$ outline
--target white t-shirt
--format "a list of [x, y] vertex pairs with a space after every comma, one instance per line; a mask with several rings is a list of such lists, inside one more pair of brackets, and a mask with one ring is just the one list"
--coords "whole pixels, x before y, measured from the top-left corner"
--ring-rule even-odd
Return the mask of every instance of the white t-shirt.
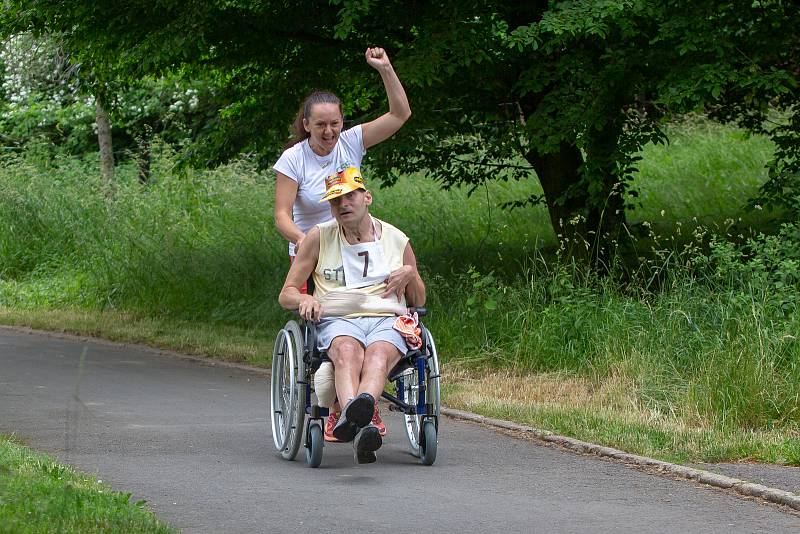
[[[280, 172], [296, 182], [298, 186], [297, 196], [293, 206], [293, 221], [305, 234], [316, 225], [332, 219], [329, 203], [319, 203], [325, 191], [325, 179], [343, 169], [351, 166], [360, 167], [363, 156], [366, 152], [363, 143], [362, 125], [357, 125], [352, 128], [342, 131], [331, 153], [325, 156], [318, 156], [310, 147], [307, 139], [285, 150], [273, 167], [275, 171]], [[289, 243], [289, 254], [294, 256], [294, 243]]]

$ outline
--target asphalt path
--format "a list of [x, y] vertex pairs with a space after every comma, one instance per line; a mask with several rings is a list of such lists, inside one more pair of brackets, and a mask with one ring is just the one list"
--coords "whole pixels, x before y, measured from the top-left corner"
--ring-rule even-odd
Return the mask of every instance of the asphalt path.
[[434, 466], [425, 467], [407, 453], [399, 416], [385, 412], [389, 434], [375, 464], [355, 466], [349, 444], [327, 445], [320, 469], [307, 469], [303, 460], [287, 463], [273, 449], [268, 416], [268, 382], [264, 374], [164, 355], [145, 348], [47, 336], [0, 328], [0, 433], [13, 434], [33, 448], [48, 452], [138, 499], [145, 499], [160, 518], [185, 532], [357, 532], [418, 531], [451, 532], [664, 533], [693, 532], [713, 533], [800, 532], [800, 517], [783, 509], [689, 482], [651, 475], [618, 463], [580, 455], [502, 434], [481, 426], [448, 419], [441, 421], [438, 457]]

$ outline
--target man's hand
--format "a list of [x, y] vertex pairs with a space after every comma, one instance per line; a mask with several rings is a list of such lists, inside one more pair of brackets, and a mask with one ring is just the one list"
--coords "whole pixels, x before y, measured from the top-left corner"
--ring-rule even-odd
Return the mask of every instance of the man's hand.
[[302, 319], [318, 322], [321, 316], [322, 308], [320, 301], [311, 295], [301, 294], [298, 310]]
[[384, 68], [391, 66], [388, 56], [383, 48], [377, 47], [366, 48], [365, 55], [367, 63], [372, 67], [379, 71]]
[[385, 281], [387, 284], [387, 289], [380, 297], [387, 298], [394, 293], [399, 303], [404, 294], [406, 287], [413, 278], [414, 276], [413, 268], [409, 265], [404, 265], [391, 273]]

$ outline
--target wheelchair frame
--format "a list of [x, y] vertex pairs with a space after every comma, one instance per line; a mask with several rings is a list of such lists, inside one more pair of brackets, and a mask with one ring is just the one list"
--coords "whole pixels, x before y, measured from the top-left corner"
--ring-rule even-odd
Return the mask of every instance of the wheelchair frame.
[[[306, 462], [309, 467], [317, 467], [321, 464], [324, 441], [323, 425], [329, 409], [318, 406], [313, 387], [313, 376], [324, 358], [316, 347], [316, 326], [312, 321], [299, 322], [291, 319], [278, 333], [273, 350], [271, 385], [271, 420], [274, 445], [284, 459], [294, 460], [302, 443], [306, 451]], [[421, 324], [422, 348], [408, 352], [389, 374], [388, 380], [394, 384], [395, 395], [383, 391], [382, 397], [390, 403], [389, 410], [403, 412], [405, 433], [411, 454], [419, 458], [423, 465], [432, 465], [436, 459], [440, 408], [440, 376], [438, 356], [434, 340], [430, 332]], [[421, 317], [426, 312], [421, 307], [417, 312]]]

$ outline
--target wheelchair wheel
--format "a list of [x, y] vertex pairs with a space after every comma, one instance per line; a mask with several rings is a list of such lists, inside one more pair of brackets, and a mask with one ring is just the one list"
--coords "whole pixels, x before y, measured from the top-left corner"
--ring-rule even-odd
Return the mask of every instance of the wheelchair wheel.
[[[426, 388], [426, 404], [428, 413], [424, 416], [413, 414], [404, 414], [405, 431], [411, 454], [422, 459], [424, 453], [419, 444], [425, 439], [423, 423], [428, 421], [432, 424], [434, 440], [438, 431], [438, 422], [440, 410], [440, 388], [438, 355], [433, 337], [427, 329], [423, 329], [424, 350], [427, 355], [425, 384]], [[403, 391], [398, 393], [401, 400], [410, 405], [416, 405], [419, 398], [419, 379], [417, 367], [412, 367], [403, 376]]]
[[286, 460], [294, 459], [300, 447], [305, 416], [306, 386], [305, 366], [303, 360], [303, 335], [297, 322], [290, 320], [278, 334], [274, 345], [271, 381], [271, 393], [272, 431], [275, 447]]
[[307, 465], [312, 468], [317, 468], [321, 464], [323, 451], [324, 439], [323, 431], [320, 424], [313, 422], [309, 422], [308, 436], [307, 437], [308, 441], [306, 451], [306, 457]]
[[434, 422], [429, 419], [424, 421], [423, 426], [423, 431], [421, 435], [420, 452], [420, 459], [422, 464], [428, 466], [432, 465], [436, 458], [438, 441], [437, 436], [437, 431]]

